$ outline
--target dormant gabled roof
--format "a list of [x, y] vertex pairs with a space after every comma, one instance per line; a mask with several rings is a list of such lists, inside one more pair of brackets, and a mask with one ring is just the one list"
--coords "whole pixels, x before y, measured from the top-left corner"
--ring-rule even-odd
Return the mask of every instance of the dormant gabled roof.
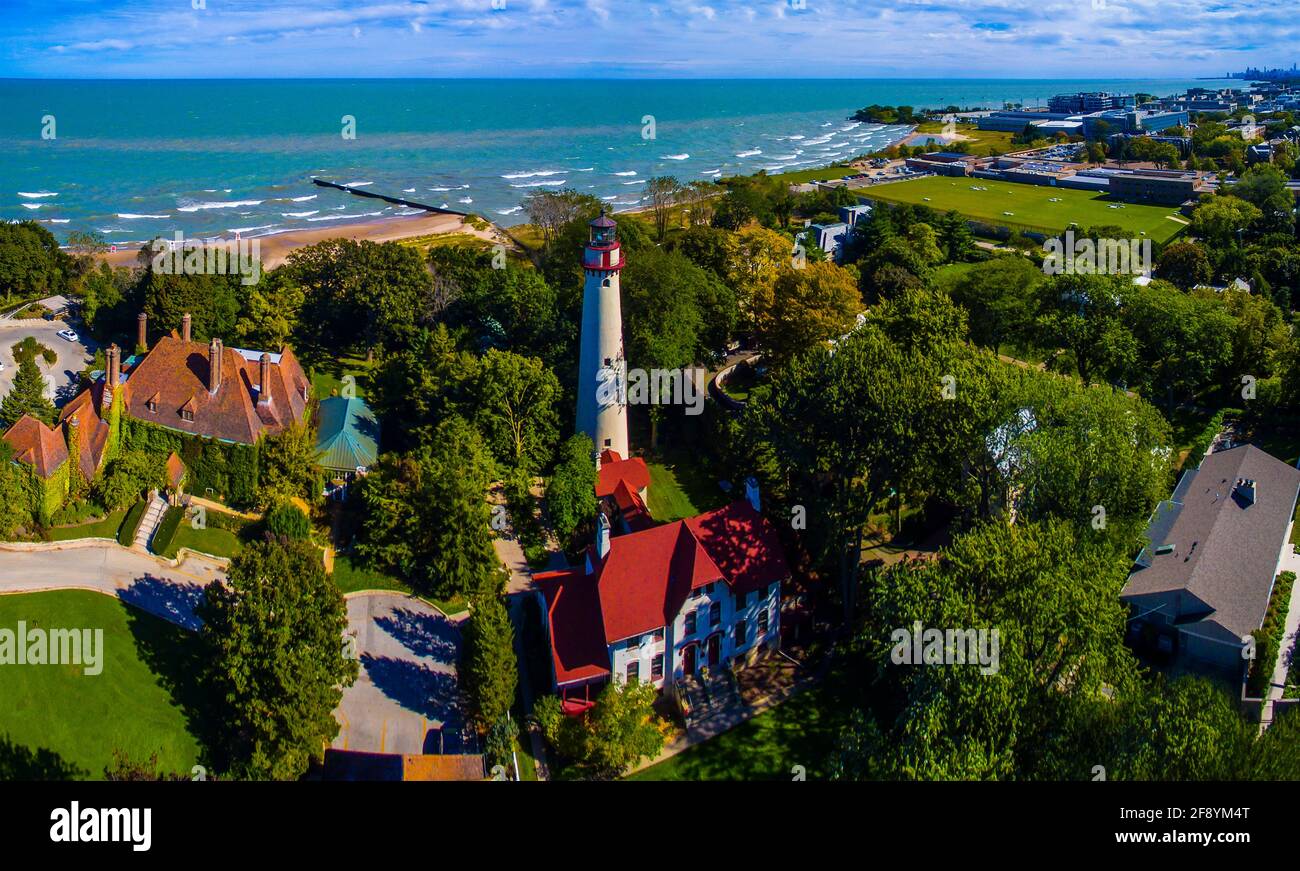
[[67, 445], [59, 431], [28, 415], [24, 415], [3, 435], [3, 439], [12, 447], [16, 461], [33, 466], [39, 478], [48, 480], [68, 459]]
[[[215, 395], [209, 391], [209, 346], [201, 342], [186, 342], [174, 333], [161, 339], [130, 371], [124, 389], [124, 409], [132, 417], [191, 434], [242, 444], [254, 444], [261, 435], [271, 435], [304, 418], [309, 381], [290, 350], [286, 348], [270, 365], [269, 391], [272, 400], [267, 404], [257, 403], [261, 389], [259, 355], [234, 348], [222, 348], [222, 382]], [[187, 420], [182, 412], [191, 412], [194, 420]]]

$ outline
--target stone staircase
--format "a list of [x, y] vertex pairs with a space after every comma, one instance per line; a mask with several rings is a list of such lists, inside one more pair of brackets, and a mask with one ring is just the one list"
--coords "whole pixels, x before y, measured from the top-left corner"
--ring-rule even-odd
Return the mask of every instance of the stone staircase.
[[147, 552], [150, 543], [168, 508], [168, 502], [160, 495], [155, 492], [137, 531], [133, 545], [133, 549]]

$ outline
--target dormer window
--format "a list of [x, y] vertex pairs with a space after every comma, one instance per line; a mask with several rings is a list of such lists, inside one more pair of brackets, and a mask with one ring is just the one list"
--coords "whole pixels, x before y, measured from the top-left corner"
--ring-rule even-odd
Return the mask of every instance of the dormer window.
[[146, 407], [149, 412], [153, 413], [157, 413], [157, 402], [151, 399], [146, 402]]
[[194, 418], [193, 410], [188, 409], [184, 409], [181, 411], [181, 415], [184, 420], [188, 422], [193, 422]]

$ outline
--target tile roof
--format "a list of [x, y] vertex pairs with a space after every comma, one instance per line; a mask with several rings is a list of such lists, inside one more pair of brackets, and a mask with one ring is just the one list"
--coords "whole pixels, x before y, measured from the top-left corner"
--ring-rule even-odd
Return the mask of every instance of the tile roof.
[[61, 433], [29, 415], [24, 415], [3, 435], [3, 439], [12, 447], [15, 460], [33, 466], [39, 478], [48, 480], [68, 459], [67, 445]]
[[[215, 395], [209, 392], [209, 345], [199, 342], [185, 342], [174, 333], [161, 339], [131, 370], [125, 385], [124, 407], [130, 416], [183, 432], [243, 444], [254, 444], [262, 434], [275, 434], [304, 417], [310, 383], [290, 350], [286, 348], [270, 366], [270, 404], [259, 404], [260, 368], [257, 354], [225, 346], [221, 352], [221, 386]], [[182, 410], [192, 412], [193, 421], [182, 416]]]
[[[1122, 593], [1123, 598], [1183, 590], [1187, 594], [1179, 622], [1195, 619], [1217, 624], [1239, 638], [1259, 628], [1265, 615], [1277, 564], [1300, 489], [1300, 471], [1250, 444], [1207, 455], [1199, 468], [1185, 472], [1172, 499], [1159, 505], [1146, 532], [1151, 543], [1143, 552]], [[1255, 480], [1255, 501], [1244, 498], [1235, 485], [1240, 478]]]
[[64, 407], [60, 415], [60, 424], [76, 423], [78, 435], [79, 468], [86, 481], [93, 480], [103, 461], [109, 434], [109, 426], [99, 415], [99, 401], [103, 391], [103, 384], [97, 384], [79, 394]]

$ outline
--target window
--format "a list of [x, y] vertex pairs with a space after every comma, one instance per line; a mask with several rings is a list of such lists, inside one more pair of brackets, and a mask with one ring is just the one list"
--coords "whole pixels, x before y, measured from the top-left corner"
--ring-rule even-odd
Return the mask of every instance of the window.
[[721, 603], [715, 602], [710, 605], [709, 612], [709, 621], [711, 627], [716, 627], [720, 625], [721, 619]]
[[627, 642], [627, 655], [630, 657], [634, 657], [639, 656], [639, 639], [632, 639]]
[[652, 659], [651, 668], [651, 680], [659, 680], [663, 678], [663, 674], [664, 658], [662, 654], [658, 654]]
[[758, 625], [760, 634], [764, 634], [768, 632], [769, 626], [769, 609], [765, 606], [759, 611], [758, 618]]
[[604, 441], [604, 446], [607, 447], [612, 447], [612, 439], [608, 438], [607, 437]]
[[697, 611], [694, 609], [686, 613], [684, 623], [684, 635], [689, 636], [695, 634], [697, 630]]
[[665, 632], [663, 628], [660, 628], [655, 630], [652, 634], [652, 641], [656, 643], [662, 642], [664, 640]]
[[627, 663], [626, 668], [626, 681], [630, 684], [635, 682], [639, 682], [639, 660], [632, 660]]
[[747, 636], [747, 626], [746, 621], [742, 620], [735, 624], [734, 628], [735, 644], [738, 648], [746, 644]]
[[741, 593], [737, 595], [737, 610], [742, 610], [748, 607], [750, 595], [749, 593]]
[[157, 402], [151, 400], [146, 403], [147, 410], [152, 413], [156, 413], [157, 409]]
[[182, 410], [181, 415], [184, 420], [192, 422], [194, 420], [194, 416], [193, 411], [186, 409], [187, 410]]

